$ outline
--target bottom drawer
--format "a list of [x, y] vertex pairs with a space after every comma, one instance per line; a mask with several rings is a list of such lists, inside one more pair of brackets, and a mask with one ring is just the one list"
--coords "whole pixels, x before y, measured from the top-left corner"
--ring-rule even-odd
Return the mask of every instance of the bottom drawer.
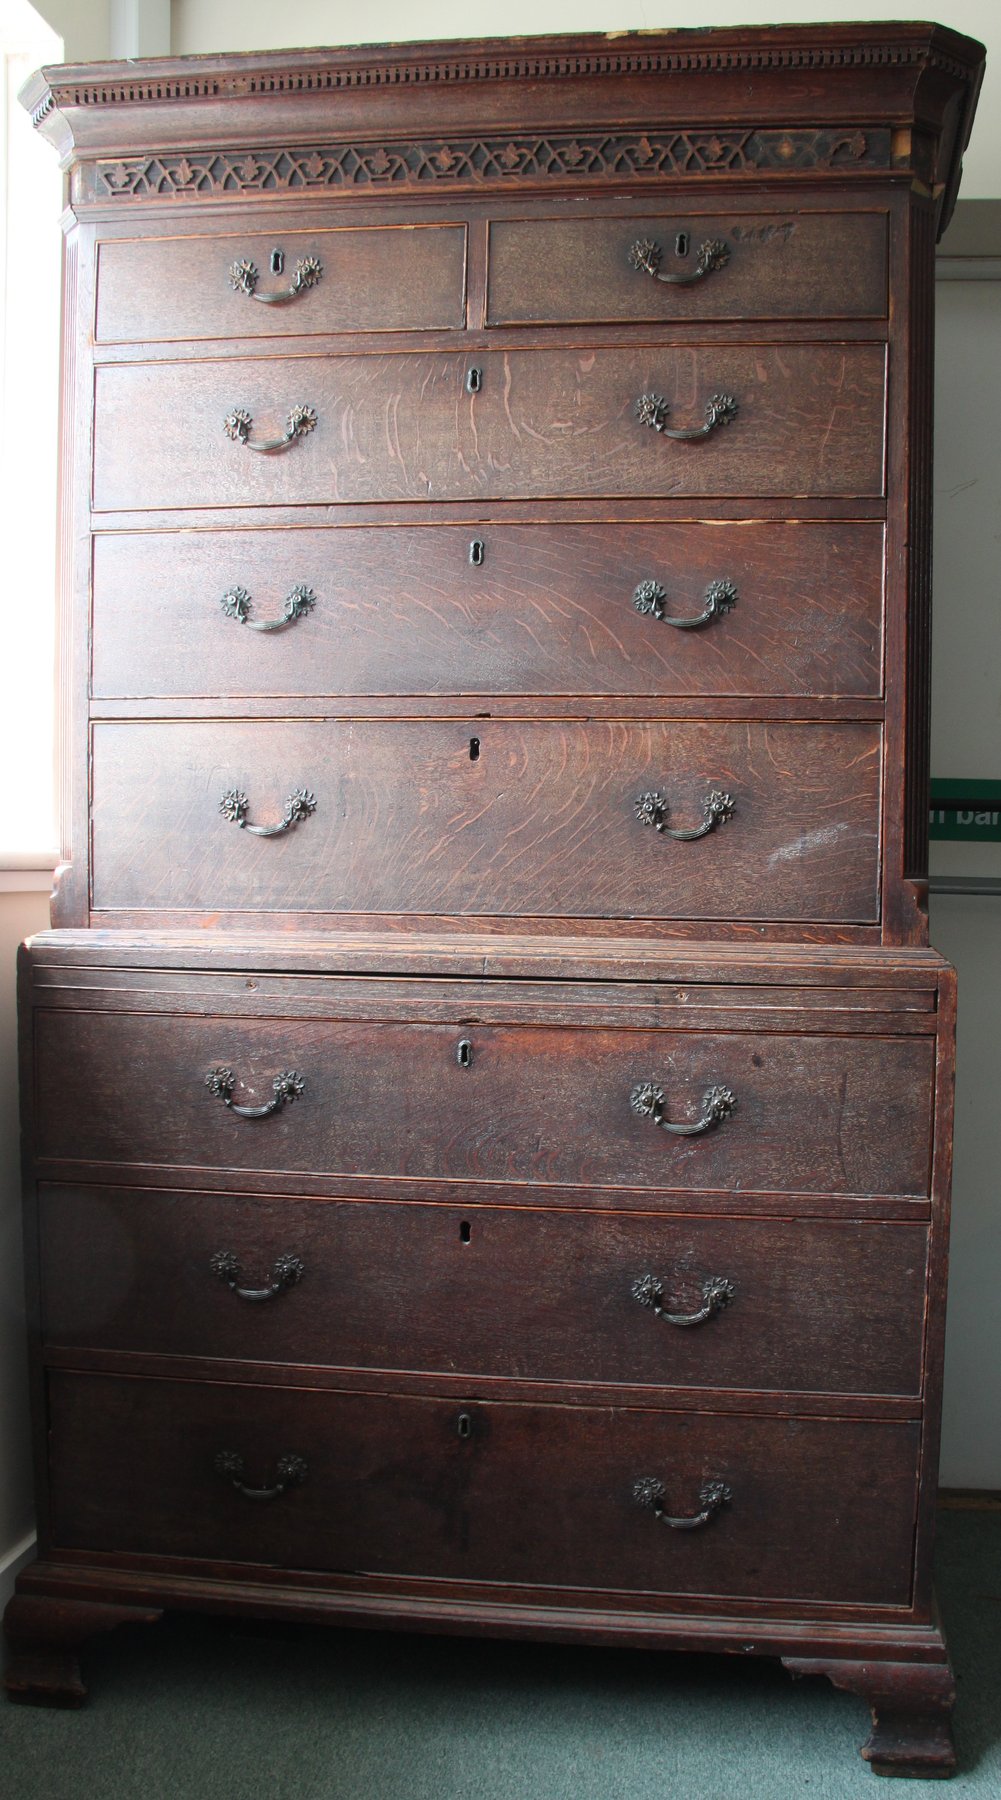
[[[916, 1423], [729, 1417], [616, 1408], [566, 1407], [162, 1381], [50, 1372], [50, 1522], [52, 1547], [268, 1564], [276, 1567], [550, 1586], [903, 1606], [909, 1602], [919, 1428]], [[710, 1483], [725, 1483], [727, 1498], [717, 1507], [708, 1493]], [[671, 1527], [672, 1515], [693, 1528]]]

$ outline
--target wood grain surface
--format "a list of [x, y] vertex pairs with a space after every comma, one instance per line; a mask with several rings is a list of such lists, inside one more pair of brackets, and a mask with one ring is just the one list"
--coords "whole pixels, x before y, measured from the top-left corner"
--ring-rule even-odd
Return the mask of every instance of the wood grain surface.
[[[846, 318], [884, 315], [887, 303], [886, 219], [878, 213], [781, 212], [756, 214], [697, 213], [682, 204], [657, 216], [567, 220], [557, 217], [490, 222], [487, 320], [492, 324], [562, 322], [712, 320], [725, 319]], [[724, 245], [727, 261], [691, 285], [679, 286], [670, 278], [691, 277], [706, 241]], [[662, 251], [658, 271], [666, 280], [652, 278], [632, 265], [629, 252], [637, 241], [654, 241]]]
[[[351, 331], [462, 328], [465, 324], [465, 225], [440, 221], [366, 229], [291, 229], [273, 219], [265, 231], [257, 220], [242, 228], [181, 236], [110, 240], [100, 246], [97, 291], [97, 342], [142, 342], [269, 337]], [[259, 272], [255, 292], [260, 295], [288, 292], [298, 260], [309, 258], [321, 263], [321, 278], [285, 305], [268, 304], [235, 290], [229, 277], [232, 263], [247, 261]], [[274, 251], [282, 253], [284, 267], [280, 275], [270, 271]]]
[[[316, 503], [650, 495], [879, 496], [883, 491], [884, 348], [878, 344], [742, 346], [446, 352], [102, 366], [96, 372], [94, 503], [98, 510]], [[637, 421], [636, 400], [650, 390], [669, 402], [671, 428], [701, 427], [710, 397], [723, 391], [737, 398], [739, 416], [699, 442], [672, 442]], [[236, 407], [250, 411], [258, 442], [280, 435], [291, 407], [311, 405], [319, 416], [315, 431], [279, 453], [260, 455], [227, 438], [222, 423]], [[471, 367], [483, 371], [480, 392], [465, 391]]]
[[[861, 920], [877, 918], [879, 732], [875, 725], [490, 721], [473, 716], [466, 721], [187, 722], [99, 723], [93, 733], [93, 900], [95, 907], [290, 909], [321, 912]], [[646, 791], [666, 795], [671, 829], [699, 827], [707, 794], [715, 790], [731, 793], [735, 815], [695, 842], [674, 842], [638, 820], [635, 800]], [[280, 838], [255, 839], [219, 813], [225, 791], [246, 793], [251, 823], [274, 824], [297, 787], [314, 793], [317, 810]]]
[[[494, 520], [459, 526], [218, 531], [100, 535], [94, 541], [93, 670], [96, 697], [327, 695], [632, 695], [875, 696], [880, 692], [883, 529], [877, 522], [609, 523], [511, 525]], [[652, 580], [662, 588], [668, 616], [698, 617], [713, 582], [729, 582], [737, 592], [733, 607], [697, 630], [680, 630], [636, 610], [635, 588]], [[299, 583], [317, 595], [309, 614], [277, 632], [259, 633], [226, 616], [221, 601], [236, 586], [250, 594], [250, 621], [280, 620], [286, 596]]]
[[[902, 1604], [910, 1586], [909, 1522], [918, 1427], [910, 1424], [731, 1419], [695, 1414], [524, 1405], [259, 1389], [65, 1375], [50, 1374], [53, 1541], [59, 1546], [221, 1558], [285, 1566], [409, 1573], [476, 1580]], [[664, 1481], [667, 1509], [679, 1515], [697, 1515], [702, 1482], [717, 1477], [732, 1487], [733, 1501], [702, 1530], [674, 1532], [633, 1498], [633, 1483], [646, 1476]], [[246, 1460], [248, 1486], [268, 1486], [279, 1456], [298, 1453], [310, 1467], [306, 1481], [270, 1503], [248, 1501], [213, 1469], [219, 1450], [233, 1450]]]
[[[45, 1183], [40, 1190], [45, 1343], [144, 1353], [555, 1381], [828, 1394], [918, 1395], [921, 1387], [921, 1308], [927, 1251], [927, 1230], [917, 1225], [645, 1215], [597, 1215], [583, 1211], [299, 1201], [201, 1192], [171, 1193]], [[639, 1303], [632, 1286], [649, 1273], [662, 1283], [664, 1311], [689, 1316], [704, 1308], [704, 1283], [719, 1276], [733, 1284], [726, 1308], [697, 1326], [673, 1326]], [[242, 1300], [211, 1272], [211, 1259], [222, 1251], [237, 1257], [240, 1287], [268, 1288], [277, 1258], [296, 1255], [305, 1270], [299, 1281], [268, 1302]]]
[[[925, 1195], [928, 1191], [934, 1043], [926, 1038], [861, 1038], [727, 1032], [697, 1032], [533, 1026], [470, 1026], [165, 1016], [125, 1012], [41, 1012], [37, 1018], [35, 1058], [37, 1154], [42, 1159], [338, 1173], [364, 1172], [394, 1178], [642, 1188], [677, 1193], [717, 1190]], [[716, 1128], [696, 1137], [675, 1137], [630, 1110], [630, 1094], [643, 1081], [664, 1089], [666, 1117], [678, 1123], [699, 1120], [705, 1091], [720, 1084], [736, 1095], [736, 1110]], [[283, 1069], [296, 1069], [306, 1082], [304, 1096], [266, 1119], [241, 1120], [208, 1091], [205, 1077], [217, 1065], [234, 1069], [239, 1102], [260, 1105], [272, 1099], [272, 1079]], [[464, 1035], [472, 1043], [469, 1068], [457, 1064], [457, 1046]]]

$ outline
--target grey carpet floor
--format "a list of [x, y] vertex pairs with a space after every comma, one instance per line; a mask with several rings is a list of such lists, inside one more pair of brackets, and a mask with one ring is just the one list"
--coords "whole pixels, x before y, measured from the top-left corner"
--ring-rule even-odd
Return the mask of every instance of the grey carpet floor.
[[[0, 1794], [7, 1800], [656, 1800], [885, 1800], [888, 1792], [857, 1758], [869, 1721], [864, 1703], [818, 1679], [794, 1683], [775, 1662], [395, 1636], [175, 1617], [154, 1628], [134, 1628], [93, 1644], [85, 1660], [91, 1700], [79, 1714], [0, 1704]], [[1001, 1513], [948, 1511], [941, 1516], [938, 1587], [960, 1688], [956, 1722], [961, 1767], [949, 1792], [1001, 1800]], [[899, 1790], [902, 1800], [932, 1789], [932, 1783], [911, 1782]]]

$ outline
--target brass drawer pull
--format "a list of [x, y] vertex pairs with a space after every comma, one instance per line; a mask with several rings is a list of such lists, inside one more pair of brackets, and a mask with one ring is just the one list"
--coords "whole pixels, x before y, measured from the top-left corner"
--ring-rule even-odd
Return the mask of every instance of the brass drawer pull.
[[225, 432], [230, 439], [249, 449], [260, 452], [270, 452], [282, 450], [314, 430], [317, 424], [317, 413], [311, 406], [299, 405], [290, 409], [283, 436], [254, 443], [249, 436], [253, 425], [253, 417], [246, 409], [238, 408], [225, 417], [223, 423]]
[[712, 1479], [705, 1482], [699, 1492], [698, 1499], [701, 1511], [691, 1516], [673, 1516], [667, 1513], [663, 1505], [664, 1484], [655, 1477], [642, 1477], [633, 1484], [633, 1498], [640, 1506], [652, 1509], [659, 1521], [674, 1530], [693, 1530], [708, 1524], [718, 1513], [723, 1506], [732, 1500], [732, 1490], [722, 1480]]
[[245, 259], [236, 261], [231, 265], [229, 272], [230, 285], [235, 291], [261, 303], [272, 305], [283, 305], [295, 300], [318, 283], [323, 273], [320, 261], [314, 255], [297, 261], [289, 286], [276, 292], [257, 292], [259, 273], [253, 262]]
[[659, 791], [646, 792], [638, 796], [634, 803], [636, 816], [641, 824], [651, 826], [658, 832], [678, 841], [694, 841], [701, 838], [732, 817], [735, 811], [735, 803], [728, 793], [713, 788], [703, 802], [703, 820], [699, 826], [690, 828], [671, 828], [667, 823], [669, 804], [665, 795]]
[[694, 1123], [674, 1123], [664, 1117], [665, 1095], [662, 1089], [649, 1082], [643, 1082], [634, 1087], [630, 1095], [630, 1107], [638, 1117], [645, 1118], [671, 1134], [688, 1137], [700, 1135], [715, 1128], [732, 1114], [737, 1104], [736, 1096], [727, 1087], [716, 1085], [710, 1087], [703, 1096], [701, 1116]]
[[272, 1080], [273, 1099], [263, 1105], [253, 1106], [238, 1104], [232, 1098], [236, 1083], [235, 1071], [226, 1066], [219, 1066], [211, 1070], [205, 1077], [205, 1083], [213, 1095], [221, 1099], [226, 1107], [241, 1118], [250, 1119], [265, 1118], [281, 1110], [285, 1104], [291, 1105], [305, 1090], [305, 1079], [295, 1070], [280, 1071]]
[[693, 1313], [671, 1313], [662, 1304], [664, 1288], [660, 1279], [649, 1273], [632, 1282], [631, 1295], [643, 1306], [653, 1311], [656, 1317], [673, 1326], [690, 1327], [701, 1325], [726, 1308], [734, 1298], [735, 1290], [733, 1282], [722, 1276], [710, 1276], [702, 1285], [703, 1306]]
[[261, 825], [248, 822], [246, 815], [249, 805], [248, 796], [241, 790], [227, 790], [220, 799], [219, 810], [223, 818], [252, 834], [263, 837], [273, 837], [293, 829], [299, 822], [312, 814], [316, 808], [315, 794], [303, 788], [294, 790], [285, 802], [281, 821], [273, 825]]
[[[663, 273], [661, 269], [663, 254], [662, 246], [654, 240], [644, 239], [633, 243], [628, 254], [628, 260], [634, 269], [668, 285], [690, 285], [699, 281], [726, 265], [730, 258], [730, 248], [724, 240], [707, 240], [699, 246], [694, 267], [690, 271], [681, 273]], [[687, 234], [679, 234], [678, 248], [681, 255], [681, 241], [685, 242], [687, 254]]]
[[211, 1257], [209, 1267], [212, 1273], [241, 1299], [250, 1302], [265, 1302], [275, 1299], [302, 1280], [305, 1273], [304, 1264], [298, 1256], [291, 1254], [280, 1255], [273, 1264], [270, 1283], [265, 1287], [253, 1288], [240, 1285], [242, 1266], [233, 1252], [219, 1251]]
[[706, 438], [719, 426], [726, 426], [737, 416], [739, 409], [737, 400], [731, 395], [724, 393], [713, 395], [705, 406], [705, 422], [700, 426], [676, 429], [668, 426], [669, 404], [661, 395], [649, 392], [641, 395], [636, 402], [636, 415], [640, 423], [669, 438], [679, 441], [690, 441]]
[[220, 1450], [213, 1459], [213, 1470], [246, 1498], [255, 1501], [271, 1501], [304, 1482], [308, 1475], [308, 1464], [302, 1456], [295, 1454], [286, 1454], [280, 1457], [275, 1466], [275, 1481], [272, 1486], [252, 1487], [245, 1482], [246, 1466], [243, 1457], [231, 1450]]
[[658, 581], [645, 580], [635, 588], [632, 598], [634, 608], [642, 615], [648, 615], [674, 628], [687, 630], [698, 628], [727, 613], [736, 603], [738, 596], [735, 586], [729, 580], [715, 580], [706, 588], [702, 613], [689, 617], [669, 617], [665, 610], [666, 590]]
[[272, 632], [284, 629], [306, 615], [316, 603], [317, 597], [313, 590], [303, 585], [295, 585], [285, 598], [280, 616], [274, 619], [256, 620], [250, 617], [252, 598], [249, 592], [240, 585], [230, 589], [220, 598], [224, 615], [257, 632]]

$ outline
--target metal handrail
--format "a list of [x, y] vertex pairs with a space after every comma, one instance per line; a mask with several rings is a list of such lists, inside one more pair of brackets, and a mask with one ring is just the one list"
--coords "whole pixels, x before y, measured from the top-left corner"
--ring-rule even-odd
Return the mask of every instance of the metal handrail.
[[1001, 877], [987, 877], [959, 875], [930, 877], [928, 881], [929, 895], [936, 896], [969, 895], [994, 897], [1001, 896]]

